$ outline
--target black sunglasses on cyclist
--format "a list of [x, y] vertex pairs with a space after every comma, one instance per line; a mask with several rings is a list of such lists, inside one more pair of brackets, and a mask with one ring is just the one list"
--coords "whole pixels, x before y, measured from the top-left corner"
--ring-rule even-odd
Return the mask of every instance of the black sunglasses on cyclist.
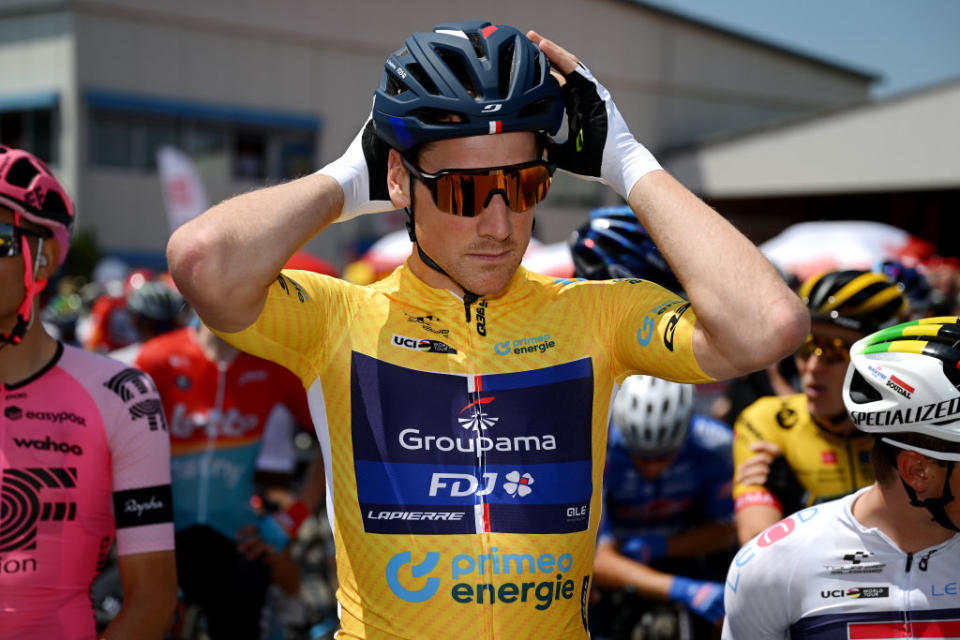
[[536, 160], [520, 164], [503, 167], [474, 169], [450, 169], [428, 174], [402, 156], [402, 163], [415, 178], [427, 186], [438, 209], [456, 216], [473, 217], [481, 213], [496, 193], [502, 195], [508, 206], [516, 212], [525, 212], [543, 200], [546, 196], [556, 167], [542, 160]]
[[43, 233], [6, 223], [0, 223], [0, 257], [13, 257], [21, 255], [22, 245], [20, 241], [21, 236], [46, 237]]
[[826, 364], [836, 364], [842, 362], [849, 362], [851, 344], [839, 338], [829, 338], [813, 334], [809, 334], [804, 342], [797, 351], [797, 356], [803, 359], [807, 359], [816, 354]]

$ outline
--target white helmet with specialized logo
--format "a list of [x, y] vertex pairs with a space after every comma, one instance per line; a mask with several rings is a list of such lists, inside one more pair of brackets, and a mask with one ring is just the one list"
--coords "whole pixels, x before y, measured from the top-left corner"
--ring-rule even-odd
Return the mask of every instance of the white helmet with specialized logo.
[[[953, 317], [923, 319], [900, 324], [872, 334], [856, 342], [851, 349], [851, 360], [843, 387], [844, 403], [855, 425], [862, 431], [881, 435], [885, 434], [911, 432], [960, 443], [960, 368], [960, 319]], [[960, 456], [937, 451], [923, 450], [924, 455], [946, 460], [960, 460]]]
[[[906, 322], [874, 333], [856, 342], [851, 349], [851, 359], [843, 387], [844, 404], [854, 424], [862, 431], [875, 434], [886, 444], [942, 461], [949, 471], [942, 496], [919, 501], [915, 492], [907, 483], [903, 483], [913, 505], [927, 507], [936, 522], [949, 529], [957, 530], [942, 508], [953, 499], [948, 486], [954, 463], [960, 460], [960, 331], [960, 317], [935, 317]], [[902, 441], [917, 433], [944, 442], [944, 451]]]
[[685, 440], [693, 410], [693, 386], [669, 381], [649, 376], [636, 375], [626, 379], [613, 401], [612, 418], [628, 450], [635, 456], [653, 458], [668, 455], [679, 449]]

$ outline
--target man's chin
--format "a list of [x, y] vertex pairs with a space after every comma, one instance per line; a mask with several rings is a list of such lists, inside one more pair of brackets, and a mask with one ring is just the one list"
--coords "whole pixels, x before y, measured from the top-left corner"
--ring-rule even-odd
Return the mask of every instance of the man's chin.
[[460, 284], [468, 290], [480, 296], [494, 296], [504, 291], [509, 285], [519, 265], [499, 265], [494, 268], [475, 271], [468, 276], [460, 280]]

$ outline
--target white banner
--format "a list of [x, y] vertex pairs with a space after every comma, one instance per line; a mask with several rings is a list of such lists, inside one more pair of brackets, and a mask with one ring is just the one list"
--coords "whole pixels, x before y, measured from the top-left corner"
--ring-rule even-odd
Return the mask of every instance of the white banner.
[[189, 157], [178, 149], [168, 146], [162, 146], [157, 153], [157, 163], [161, 179], [169, 226], [171, 233], [182, 224], [197, 216], [209, 207], [205, 189], [195, 168]]

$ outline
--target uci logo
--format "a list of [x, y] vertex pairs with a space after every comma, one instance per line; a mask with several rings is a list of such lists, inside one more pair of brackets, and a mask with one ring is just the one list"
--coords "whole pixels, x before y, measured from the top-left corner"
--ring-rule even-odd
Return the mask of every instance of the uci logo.
[[[436, 577], [429, 577], [420, 589], [412, 590], [405, 587], [399, 582], [399, 574], [402, 567], [412, 563], [411, 551], [404, 551], [393, 556], [387, 564], [386, 575], [388, 585], [393, 593], [398, 597], [408, 602], [417, 603], [424, 602], [435, 595], [439, 587], [440, 579]], [[420, 578], [427, 575], [433, 571], [439, 562], [440, 556], [439, 552], [427, 552], [424, 561], [411, 567], [411, 573], [413, 578]]]

